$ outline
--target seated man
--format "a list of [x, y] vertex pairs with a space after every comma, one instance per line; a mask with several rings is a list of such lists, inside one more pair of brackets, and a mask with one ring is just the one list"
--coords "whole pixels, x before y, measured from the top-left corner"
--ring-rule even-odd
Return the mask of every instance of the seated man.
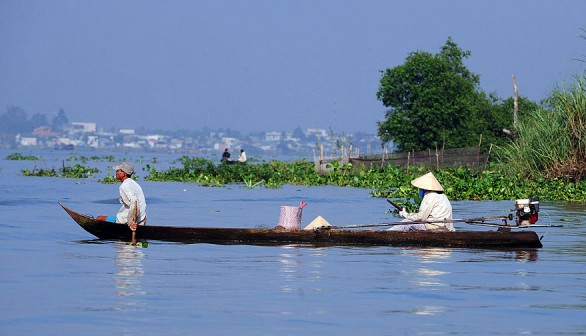
[[[97, 220], [107, 221], [125, 224], [128, 224], [131, 230], [135, 231], [138, 225], [146, 225], [146, 202], [144, 194], [139, 184], [131, 178], [134, 172], [134, 168], [132, 164], [128, 162], [123, 162], [119, 165], [112, 168], [116, 171], [116, 179], [122, 182], [119, 188], [120, 199], [121, 207], [116, 216], [98, 216]], [[130, 214], [135, 214], [132, 218], [128, 218]]]
[[230, 154], [228, 150], [228, 148], [226, 148], [222, 155], [221, 162], [225, 163], [229, 163], [231, 162], [230, 158]]
[[240, 163], [245, 163], [247, 160], [246, 154], [244, 150], [242, 148], [240, 151], [239, 157], [238, 155], [237, 161]]
[[443, 187], [431, 172], [411, 181], [412, 185], [420, 189], [420, 197], [424, 196], [420, 206], [419, 212], [410, 214], [406, 212], [405, 207], [398, 213], [408, 221], [423, 221], [427, 223], [417, 223], [402, 225], [397, 225], [387, 230], [394, 231], [414, 231], [439, 230], [456, 231], [452, 222], [440, 222], [446, 219], [452, 219], [452, 208], [450, 202], [443, 192]]

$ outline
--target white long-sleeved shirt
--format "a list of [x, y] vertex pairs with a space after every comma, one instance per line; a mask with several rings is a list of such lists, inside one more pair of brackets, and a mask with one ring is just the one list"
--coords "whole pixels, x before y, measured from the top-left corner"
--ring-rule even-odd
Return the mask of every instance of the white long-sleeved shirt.
[[[404, 218], [413, 221], [437, 221], [447, 219], [452, 219], [452, 207], [447, 197], [442, 193], [437, 193], [433, 191], [427, 191], [424, 196], [418, 213], [408, 214]], [[426, 229], [428, 230], [432, 230], [444, 227], [450, 231], [456, 231], [452, 223], [425, 223]]]
[[237, 161], [242, 163], [246, 162], [247, 158], [245, 152], [241, 152], [238, 157]]
[[143, 191], [139, 184], [131, 178], [127, 178], [122, 183], [119, 188], [120, 197], [119, 200], [121, 204], [121, 207], [116, 216], [116, 222], [121, 223], [128, 224], [128, 216], [131, 206], [138, 200], [137, 222], [143, 222], [146, 218], [146, 202]]

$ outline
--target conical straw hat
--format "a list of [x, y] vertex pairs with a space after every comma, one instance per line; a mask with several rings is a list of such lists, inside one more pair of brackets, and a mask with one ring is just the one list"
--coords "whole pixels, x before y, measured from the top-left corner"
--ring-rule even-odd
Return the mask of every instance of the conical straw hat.
[[331, 226], [322, 216], [318, 216], [303, 229], [305, 230], [312, 230], [319, 227], [324, 227]]
[[411, 184], [416, 187], [421, 189], [435, 191], [442, 191], [444, 190], [440, 183], [439, 182], [431, 172], [428, 173], [422, 176], [411, 181]]

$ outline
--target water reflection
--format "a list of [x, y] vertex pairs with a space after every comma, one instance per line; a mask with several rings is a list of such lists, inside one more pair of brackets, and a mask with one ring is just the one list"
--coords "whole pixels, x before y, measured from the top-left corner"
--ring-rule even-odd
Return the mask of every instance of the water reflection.
[[420, 249], [414, 250], [416, 256], [420, 258], [420, 263], [426, 265], [426, 267], [421, 267], [416, 270], [416, 276], [413, 282], [416, 286], [433, 287], [438, 287], [430, 289], [436, 290], [446, 285], [441, 280], [441, 276], [448, 274], [448, 272], [432, 267], [434, 264], [438, 264], [451, 257], [452, 253], [450, 249], [442, 248], [428, 248], [424, 249]]
[[519, 261], [528, 262], [532, 262], [537, 261], [538, 257], [538, 253], [537, 250], [533, 249], [534, 250], [519, 250], [515, 251], [515, 260]]
[[116, 242], [117, 250], [116, 262], [117, 270], [113, 278], [116, 288], [116, 293], [120, 298], [119, 306], [116, 310], [125, 311], [144, 311], [144, 302], [139, 299], [147, 294], [143, 289], [140, 281], [144, 274], [142, 262], [144, 255], [142, 248], [130, 245], [123, 242]]
[[444, 259], [450, 258], [452, 255], [452, 250], [447, 248], [426, 248], [424, 249], [418, 249], [415, 254], [421, 258], [421, 263], [437, 263]]
[[446, 309], [445, 307], [437, 306], [425, 306], [420, 309], [415, 310], [414, 313], [416, 315], [438, 315], [443, 313], [447, 310]]
[[[435, 291], [444, 289], [447, 285], [446, 282], [442, 278], [445, 276], [450, 274], [450, 272], [440, 269], [439, 266], [443, 264], [452, 257], [452, 250], [447, 248], [426, 248], [424, 249], [418, 249], [414, 250], [414, 255], [418, 257], [421, 267], [417, 268], [412, 283], [418, 287], [421, 287], [430, 290]], [[414, 314], [417, 315], [439, 315], [444, 313], [447, 311], [447, 307], [439, 305], [430, 306], [429, 304], [420, 308], [415, 309]]]
[[[326, 248], [301, 248], [297, 245], [281, 246], [284, 252], [279, 254], [278, 260], [279, 264], [279, 272], [283, 279], [283, 284], [279, 289], [284, 292], [297, 292], [302, 296], [305, 289], [303, 285], [304, 281], [299, 281], [304, 279], [308, 281], [321, 284], [323, 278], [322, 269], [324, 265], [323, 258], [327, 257]], [[305, 259], [309, 256], [303, 254], [303, 252], [311, 252], [310, 257], [318, 257], [307, 264]], [[318, 286], [311, 289], [317, 291], [325, 290]]]
[[299, 250], [299, 247], [294, 245], [287, 245], [281, 247], [285, 252], [279, 254], [279, 258], [278, 260], [280, 265], [279, 272], [283, 278], [283, 284], [281, 287], [281, 291], [286, 292], [291, 292], [300, 291], [303, 289], [299, 287], [297, 279], [302, 271], [300, 267], [303, 263], [301, 259], [302, 255]]

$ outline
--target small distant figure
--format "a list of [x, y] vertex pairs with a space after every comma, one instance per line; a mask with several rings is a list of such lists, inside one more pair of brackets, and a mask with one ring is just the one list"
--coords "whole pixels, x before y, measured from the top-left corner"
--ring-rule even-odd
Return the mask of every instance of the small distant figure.
[[221, 161], [224, 163], [230, 163], [230, 154], [228, 148], [226, 148], [222, 155]]
[[240, 151], [239, 157], [238, 155], [237, 161], [240, 163], [245, 163], [247, 160], [246, 154], [244, 150], [242, 148]]

